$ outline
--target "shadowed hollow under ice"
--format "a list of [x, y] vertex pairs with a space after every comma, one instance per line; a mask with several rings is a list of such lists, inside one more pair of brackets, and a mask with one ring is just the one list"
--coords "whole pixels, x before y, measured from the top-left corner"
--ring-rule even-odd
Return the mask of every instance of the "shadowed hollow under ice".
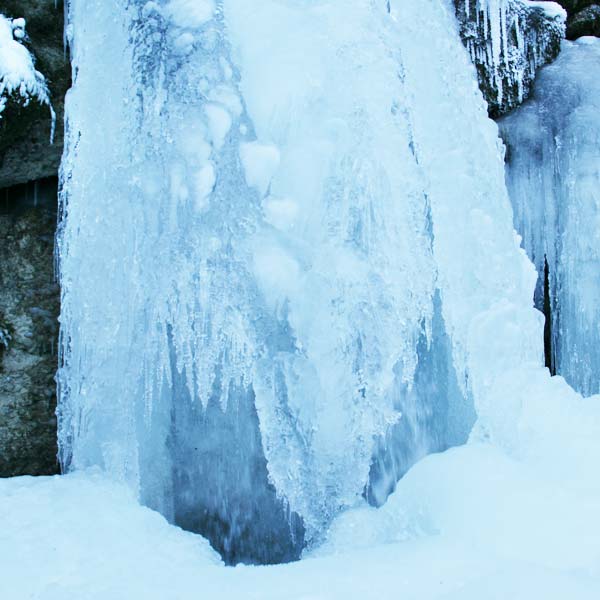
[[[474, 70], [458, 36], [453, 4], [446, 0], [271, 0], [171, 1], [70, 0], [68, 36], [73, 55], [74, 85], [67, 98], [67, 133], [59, 239], [62, 314], [59, 424], [60, 459], [68, 472], [96, 466], [132, 489], [141, 502], [180, 526], [204, 534], [227, 562], [282, 562], [320, 544], [333, 519], [346, 509], [383, 504], [401, 476], [421, 457], [470, 440], [495, 444], [516, 459], [552, 462], [553, 473], [565, 473], [586, 444], [599, 445], [597, 404], [587, 404], [559, 378], [551, 379], [543, 366], [543, 316], [532, 306], [537, 273], [520, 246], [504, 181], [503, 148], [477, 86]], [[585, 472], [590, 454], [577, 467]]]

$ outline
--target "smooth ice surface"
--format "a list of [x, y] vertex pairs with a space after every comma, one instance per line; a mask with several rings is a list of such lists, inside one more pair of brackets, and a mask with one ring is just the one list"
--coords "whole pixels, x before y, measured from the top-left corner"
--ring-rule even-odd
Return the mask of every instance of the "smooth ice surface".
[[69, 17], [75, 81], [67, 100], [67, 135], [59, 244], [62, 290], [62, 367], [59, 375], [61, 463], [70, 471], [96, 465], [133, 488], [143, 503], [190, 529], [205, 533], [229, 561], [277, 562], [297, 557], [305, 544], [315, 545], [335, 515], [368, 499], [380, 506], [409, 467], [426, 454], [465, 442], [478, 415], [472, 438], [492, 441], [516, 456], [526, 453], [532, 432], [520, 426], [533, 392], [542, 398], [556, 387], [543, 368], [542, 317], [531, 305], [537, 273], [519, 246], [504, 180], [503, 149], [477, 86], [474, 70], [459, 39], [452, 2], [435, 0], [369, 1], [223, 0], [215, 3], [163, 2], [71, 0]]
[[25, 30], [26, 23], [24, 18], [10, 19], [0, 13], [0, 119], [8, 100], [11, 96], [15, 96], [20, 102], [26, 105], [33, 99], [42, 104], [50, 105], [49, 97], [45, 79], [43, 75], [35, 69], [33, 57], [23, 42], [26, 35]]
[[540, 275], [536, 297], [539, 307], [543, 302], [544, 264], [548, 261], [553, 355], [557, 372], [563, 375], [577, 390], [586, 395], [600, 392], [599, 352], [600, 344], [600, 308], [598, 304], [600, 257], [600, 81], [597, 75], [600, 69], [600, 41], [595, 38], [582, 38], [575, 43], [565, 42], [560, 56], [554, 64], [543, 69], [536, 82], [532, 100], [501, 122], [502, 134], [507, 144], [507, 182], [515, 213], [515, 226], [523, 238], [524, 247], [536, 266]]

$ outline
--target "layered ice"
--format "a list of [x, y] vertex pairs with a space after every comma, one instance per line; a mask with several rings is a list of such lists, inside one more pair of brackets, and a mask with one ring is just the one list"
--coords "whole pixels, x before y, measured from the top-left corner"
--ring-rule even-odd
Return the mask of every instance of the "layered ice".
[[536, 301], [541, 310], [545, 305], [548, 321], [547, 349], [552, 367], [580, 392], [587, 395], [600, 392], [597, 349], [600, 345], [600, 310], [597, 299], [600, 246], [598, 242], [600, 193], [600, 87], [597, 76], [600, 65], [600, 44], [596, 38], [581, 38], [576, 43], [565, 42], [557, 63], [543, 69], [536, 83], [532, 100], [501, 122], [501, 131], [507, 145], [507, 182], [515, 212], [515, 226], [523, 238], [523, 244], [539, 273]]
[[503, 172], [504, 151], [477, 86], [475, 72], [460, 41], [450, 0], [321, 2], [220, 0], [216, 2], [71, 0], [69, 14], [75, 81], [67, 99], [67, 146], [63, 165], [59, 251], [63, 294], [59, 414], [61, 462], [68, 471], [96, 465], [132, 486], [143, 502], [184, 527], [206, 534], [228, 562], [278, 562], [298, 557], [304, 546], [313, 546], [337, 513], [366, 499], [380, 506], [409, 467], [426, 454], [465, 442], [477, 417], [473, 438], [492, 440], [517, 453], [523, 432], [517, 425], [531, 388], [551, 385], [543, 368], [542, 317], [532, 306], [536, 274], [515, 236]]

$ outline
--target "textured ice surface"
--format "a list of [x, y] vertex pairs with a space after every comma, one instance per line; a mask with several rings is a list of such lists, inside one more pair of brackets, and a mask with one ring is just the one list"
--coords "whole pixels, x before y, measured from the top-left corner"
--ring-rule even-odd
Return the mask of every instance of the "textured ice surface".
[[304, 544], [313, 544], [336, 513], [367, 498], [379, 506], [401, 476], [421, 456], [466, 441], [478, 412], [476, 436], [491, 439], [516, 452], [521, 431], [514, 425], [533, 381], [544, 387], [541, 315], [531, 306], [536, 273], [516, 239], [504, 180], [503, 150], [476, 83], [475, 72], [460, 41], [452, 3], [435, 0], [391, 2], [266, 0], [251, 4], [244, 0], [199, 3], [195, 13], [185, 1], [123, 3], [116, 0], [72, 0], [70, 11], [75, 82], [67, 100], [68, 124], [59, 248], [62, 289], [62, 367], [59, 375], [61, 460], [68, 470], [97, 465], [133, 486], [143, 502], [177, 523], [207, 534], [228, 560], [281, 561], [298, 556]]
[[560, 56], [556, 63], [542, 71], [536, 83], [532, 100], [501, 122], [501, 130], [508, 147], [507, 164], [507, 181], [515, 213], [515, 226], [523, 238], [523, 245], [538, 269], [539, 279], [536, 295], [537, 304], [542, 307], [545, 259], [548, 263], [553, 359], [557, 371], [582, 394], [589, 395], [600, 391], [600, 375], [598, 367], [600, 340], [600, 308], [598, 301], [600, 258], [599, 232], [600, 228], [600, 82], [597, 76], [600, 68], [600, 42], [595, 38], [581, 38], [577, 43], [565, 42]]

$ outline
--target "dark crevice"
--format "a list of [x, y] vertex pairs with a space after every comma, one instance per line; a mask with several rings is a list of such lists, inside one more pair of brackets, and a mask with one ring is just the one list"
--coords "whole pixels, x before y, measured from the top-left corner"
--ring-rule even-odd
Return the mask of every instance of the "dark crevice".
[[544, 343], [545, 365], [549, 370], [552, 376], [556, 376], [556, 366], [552, 338], [552, 307], [550, 287], [550, 273], [546, 255], [544, 258], [544, 273], [543, 306], [543, 313], [545, 317], [544, 336]]
[[0, 190], [0, 214], [9, 215], [16, 217], [33, 208], [55, 215], [57, 211], [58, 181], [58, 177], [48, 177], [42, 179], [12, 186]]

